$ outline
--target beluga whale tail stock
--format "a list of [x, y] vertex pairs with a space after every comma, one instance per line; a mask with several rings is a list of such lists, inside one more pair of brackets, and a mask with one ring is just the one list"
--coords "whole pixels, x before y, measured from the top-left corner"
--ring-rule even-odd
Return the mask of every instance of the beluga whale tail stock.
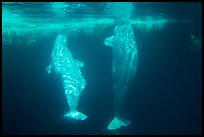
[[131, 83], [134, 78], [136, 71], [138, 59], [138, 54], [137, 47], [132, 26], [129, 22], [125, 21], [126, 22], [121, 22], [115, 26], [114, 33], [114, 35], [105, 39], [104, 44], [108, 46], [112, 46], [113, 50], [112, 72], [113, 82], [114, 99], [113, 103], [114, 113], [114, 117], [112, 121], [109, 124], [107, 128], [108, 130], [112, 130], [120, 128], [122, 126], [128, 126], [131, 122], [122, 118], [119, 114], [123, 103], [127, 95], [129, 84], [130, 83]]
[[65, 95], [69, 106], [69, 112], [63, 116], [65, 117], [69, 117], [78, 120], [84, 120], [88, 117], [86, 115], [82, 113], [77, 110], [78, 103], [80, 96], [86, 85], [86, 82], [83, 77], [81, 72], [80, 67], [83, 67], [84, 63], [78, 60], [75, 59], [74, 60], [70, 51], [67, 47], [69, 44], [67, 46], [67, 39], [65, 35], [59, 34], [56, 39], [54, 45], [52, 52], [51, 57], [50, 65], [47, 68], [48, 75], [52, 72], [59, 76], [63, 83]]

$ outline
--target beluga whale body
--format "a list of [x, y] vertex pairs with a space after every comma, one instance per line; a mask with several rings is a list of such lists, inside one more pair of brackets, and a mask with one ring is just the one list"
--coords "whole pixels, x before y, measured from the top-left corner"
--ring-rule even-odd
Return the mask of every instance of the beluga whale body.
[[83, 63], [80, 61], [73, 59], [72, 55], [68, 48], [67, 47], [67, 39], [65, 35], [58, 35], [55, 41], [51, 56], [51, 60], [50, 64], [47, 68], [47, 72], [50, 74], [52, 72], [59, 76], [63, 83], [65, 93], [69, 108], [70, 111], [66, 114], [65, 113], [64, 117], [68, 117], [79, 120], [84, 120], [88, 117], [86, 115], [78, 111], [77, 112], [78, 101], [80, 96], [86, 85], [86, 81], [84, 79], [80, 70], [80, 67], [83, 67]]
[[113, 50], [112, 73], [113, 83], [114, 99], [113, 103], [114, 113], [114, 117], [112, 121], [110, 123], [107, 128], [108, 130], [112, 130], [120, 128], [122, 125], [125, 126], [129, 125], [131, 122], [120, 117], [120, 110], [123, 103], [127, 95], [128, 89], [128, 87], [134, 78], [136, 71], [138, 60], [138, 55], [137, 46], [132, 26], [129, 22], [122, 22], [118, 24], [117, 24], [114, 30], [114, 35], [105, 39], [104, 44], [108, 46], [112, 46]]

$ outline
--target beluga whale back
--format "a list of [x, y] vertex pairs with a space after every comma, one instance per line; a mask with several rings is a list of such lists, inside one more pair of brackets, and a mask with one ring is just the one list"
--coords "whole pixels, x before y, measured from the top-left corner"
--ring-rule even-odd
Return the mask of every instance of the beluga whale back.
[[120, 128], [122, 125], [125, 126], [129, 125], [131, 122], [120, 117], [119, 113], [122, 105], [127, 95], [128, 89], [128, 87], [134, 78], [136, 71], [138, 59], [138, 55], [137, 46], [132, 26], [130, 23], [125, 21], [126, 22], [121, 22], [117, 25], [116, 26], [114, 30], [114, 35], [105, 39], [104, 44], [108, 46], [112, 46], [113, 48], [113, 52], [112, 71], [113, 83], [114, 99], [113, 103], [114, 111], [114, 117], [112, 121], [110, 123], [107, 128], [108, 130], [112, 130]]
[[88, 117], [86, 115], [78, 111], [77, 110], [78, 103], [80, 96], [86, 85], [86, 82], [83, 77], [81, 72], [80, 67], [83, 67], [83, 63], [80, 61], [73, 59], [72, 55], [68, 48], [67, 47], [67, 39], [65, 35], [59, 35], [57, 36], [52, 52], [50, 65], [47, 67], [47, 71], [49, 74], [53, 72], [60, 77], [63, 83], [65, 93], [69, 108], [70, 111], [66, 114], [65, 113], [64, 117], [68, 117], [79, 120], [84, 120]]

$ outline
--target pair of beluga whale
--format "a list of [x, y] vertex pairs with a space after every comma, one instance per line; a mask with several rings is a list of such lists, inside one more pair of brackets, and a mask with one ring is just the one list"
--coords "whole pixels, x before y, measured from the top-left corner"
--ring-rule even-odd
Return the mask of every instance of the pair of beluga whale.
[[[129, 84], [133, 79], [135, 75], [137, 66], [138, 58], [137, 44], [136, 43], [132, 26], [131, 24], [126, 22], [127, 23], [122, 23], [115, 26], [114, 32], [113, 36], [109, 37], [105, 39], [104, 44], [108, 46], [112, 46], [113, 50], [112, 72], [113, 82], [114, 102], [113, 100], [114, 117], [107, 127], [108, 130], [112, 130], [120, 128], [122, 125], [125, 126], [129, 125], [131, 122], [120, 117], [120, 110], [123, 103], [127, 95], [128, 87]], [[82, 75], [80, 69], [84, 64], [80, 61], [73, 58], [71, 53], [67, 47], [67, 39], [65, 35], [61, 34], [57, 36], [52, 52], [50, 64], [47, 68], [47, 73], [55, 72], [56, 75], [59, 75], [63, 83], [65, 94], [69, 107], [69, 112], [63, 116], [68, 117], [78, 120], [84, 120], [88, 117], [77, 110], [78, 103], [80, 96], [86, 85], [86, 82]]]

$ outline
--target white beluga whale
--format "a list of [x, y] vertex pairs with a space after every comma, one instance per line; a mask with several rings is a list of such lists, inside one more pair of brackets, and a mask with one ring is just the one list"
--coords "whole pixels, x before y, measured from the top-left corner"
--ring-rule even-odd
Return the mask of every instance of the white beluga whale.
[[114, 113], [114, 117], [112, 121], [110, 123], [107, 128], [108, 130], [112, 130], [120, 128], [122, 125], [125, 126], [129, 125], [131, 122], [120, 117], [120, 110], [123, 103], [127, 95], [129, 83], [130, 84], [134, 78], [136, 71], [138, 59], [138, 55], [137, 46], [132, 26], [130, 23], [126, 22], [121, 23], [116, 26], [114, 30], [114, 35], [105, 39], [104, 44], [113, 47], [113, 51], [112, 72], [113, 81], [114, 99], [113, 103]]
[[68, 48], [67, 47], [67, 39], [65, 35], [58, 35], [55, 41], [54, 46], [52, 52], [50, 65], [47, 67], [47, 71], [50, 75], [51, 72], [53, 72], [60, 77], [63, 83], [65, 93], [67, 101], [69, 106], [69, 110], [70, 110], [66, 115], [65, 113], [64, 117], [68, 117], [79, 120], [84, 120], [88, 117], [86, 115], [78, 111], [77, 112], [78, 101], [82, 92], [84, 89], [86, 85], [86, 81], [84, 79], [80, 70], [80, 67], [83, 67], [83, 63], [80, 61], [73, 59], [72, 55]]

